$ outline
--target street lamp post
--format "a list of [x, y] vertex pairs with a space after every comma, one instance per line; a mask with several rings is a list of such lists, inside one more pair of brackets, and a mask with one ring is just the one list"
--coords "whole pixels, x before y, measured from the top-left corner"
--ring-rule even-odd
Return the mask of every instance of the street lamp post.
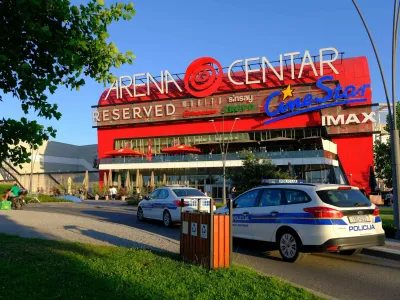
[[33, 145], [30, 145], [31, 156], [30, 169], [29, 189], [29, 192], [32, 193], [33, 191], [33, 170], [35, 161], [39, 151], [39, 147], [36, 151], [36, 153], [34, 156], [34, 149]]
[[392, 166], [393, 197], [394, 199], [393, 203], [394, 207], [394, 224], [397, 229], [396, 238], [400, 240], [400, 207], [399, 203], [400, 183], [398, 179], [400, 176], [400, 156], [399, 133], [397, 126], [396, 105], [396, 69], [397, 47], [398, 28], [400, 7], [399, 4], [399, 0], [394, 0], [393, 24], [392, 41], [392, 103], [390, 103], [389, 94], [380, 58], [373, 39], [363, 15], [356, 2], [356, 0], [352, 0], [353, 3], [362, 21], [371, 43], [379, 68], [384, 88], [388, 109], [390, 133], [391, 148]]
[[[220, 144], [221, 153], [222, 157], [223, 175], [223, 191], [222, 195], [223, 199], [223, 204], [226, 204], [226, 155], [228, 150], [229, 144], [229, 139], [225, 145], [225, 135], [224, 114], [225, 113], [221, 112], [222, 116], [222, 128], [221, 137], [222, 141]], [[240, 120], [240, 118], [235, 118], [232, 126], [230, 131], [230, 135], [229, 136], [231, 137], [236, 121]], [[213, 124], [216, 135], [218, 136], [219, 134], [217, 130], [213, 119], [209, 121]]]

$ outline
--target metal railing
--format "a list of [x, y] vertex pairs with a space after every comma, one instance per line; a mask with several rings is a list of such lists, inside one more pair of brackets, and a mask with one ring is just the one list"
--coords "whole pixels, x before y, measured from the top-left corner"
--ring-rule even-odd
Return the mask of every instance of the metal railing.
[[22, 188], [24, 188], [18, 179], [21, 174], [8, 162], [4, 160], [2, 163], [2, 168], [8, 175], [12, 177], [15, 182]]
[[[157, 163], [180, 162], [214, 161], [222, 161], [222, 154], [204, 154], [200, 155], [194, 154], [188, 154], [186, 155], [176, 155], [172, 156], [162, 155], [157, 155], [153, 156], [151, 160], [146, 159], [146, 157], [128, 157], [106, 158], [100, 159], [100, 164], [112, 164], [135, 163]], [[279, 159], [302, 158], [307, 158], [324, 157], [324, 150], [306, 150], [302, 151], [292, 151], [270, 152], [253, 152], [253, 154], [256, 158], [263, 159]], [[238, 160], [242, 160], [242, 153], [229, 153], [225, 156], [227, 161]]]

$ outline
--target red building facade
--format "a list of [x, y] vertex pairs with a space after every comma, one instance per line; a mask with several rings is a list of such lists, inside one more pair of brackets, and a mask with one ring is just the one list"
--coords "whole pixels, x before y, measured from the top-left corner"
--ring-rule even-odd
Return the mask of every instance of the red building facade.
[[[187, 69], [185, 75], [172, 75], [166, 70], [159, 79], [147, 74], [130, 77], [122, 77], [101, 95], [98, 105], [93, 107], [93, 121], [98, 133], [98, 153], [100, 161], [100, 183], [108, 170], [125, 173], [130, 170], [133, 174], [138, 167], [147, 175], [154, 169], [158, 176], [178, 176], [192, 185], [208, 186], [205, 178], [200, 185], [201, 176], [221, 175], [221, 165], [210, 163], [221, 150], [219, 144], [223, 139], [232, 146], [227, 152], [232, 154], [230, 167], [241, 167], [235, 155], [246, 149], [266, 156], [285, 169], [294, 165], [294, 176], [314, 182], [348, 183], [369, 190], [369, 179], [373, 161], [373, 144], [372, 103], [368, 63], [365, 57], [327, 59], [308, 57], [306, 52], [298, 64], [281, 61], [273, 66], [262, 59], [243, 60], [223, 69], [215, 59], [205, 58], [194, 61]], [[182, 165], [174, 158], [174, 166], [162, 157], [161, 149], [177, 143], [191, 144], [201, 149], [204, 154], [197, 158], [195, 168], [190, 162], [196, 158], [185, 159], [182, 155]], [[112, 150], [127, 147], [144, 152], [149, 148], [148, 139], [152, 158], [145, 160], [141, 158], [112, 159], [106, 157], [105, 153]], [[210, 191], [218, 198], [220, 192], [217, 188]], [[209, 184], [213, 188], [221, 184], [215, 181]]]

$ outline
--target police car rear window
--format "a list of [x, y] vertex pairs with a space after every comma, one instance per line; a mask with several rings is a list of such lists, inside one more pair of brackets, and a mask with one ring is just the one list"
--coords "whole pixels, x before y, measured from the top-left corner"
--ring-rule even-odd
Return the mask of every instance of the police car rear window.
[[203, 193], [195, 189], [173, 189], [173, 191], [176, 195], [176, 196], [180, 197], [187, 196], [206, 196]]
[[351, 190], [353, 189], [345, 190], [340, 190], [334, 189], [336, 190], [321, 190], [316, 192], [319, 197], [323, 202], [327, 204], [332, 205], [339, 207], [365, 207], [371, 205], [370, 201], [358, 190]]

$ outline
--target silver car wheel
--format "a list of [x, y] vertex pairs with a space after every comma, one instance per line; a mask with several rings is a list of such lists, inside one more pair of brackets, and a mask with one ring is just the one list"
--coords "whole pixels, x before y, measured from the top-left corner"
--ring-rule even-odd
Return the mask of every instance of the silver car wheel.
[[169, 227], [171, 225], [171, 221], [172, 222], [170, 213], [167, 211], [165, 212], [164, 213], [163, 219], [164, 225], [165, 227]]
[[288, 233], [284, 233], [286, 234], [283, 234], [280, 240], [280, 249], [282, 253], [286, 258], [291, 259], [297, 254], [298, 249], [296, 240], [294, 236]]
[[144, 216], [142, 208], [139, 208], [137, 212], [137, 217], [139, 221], [140, 221], [144, 220]]

